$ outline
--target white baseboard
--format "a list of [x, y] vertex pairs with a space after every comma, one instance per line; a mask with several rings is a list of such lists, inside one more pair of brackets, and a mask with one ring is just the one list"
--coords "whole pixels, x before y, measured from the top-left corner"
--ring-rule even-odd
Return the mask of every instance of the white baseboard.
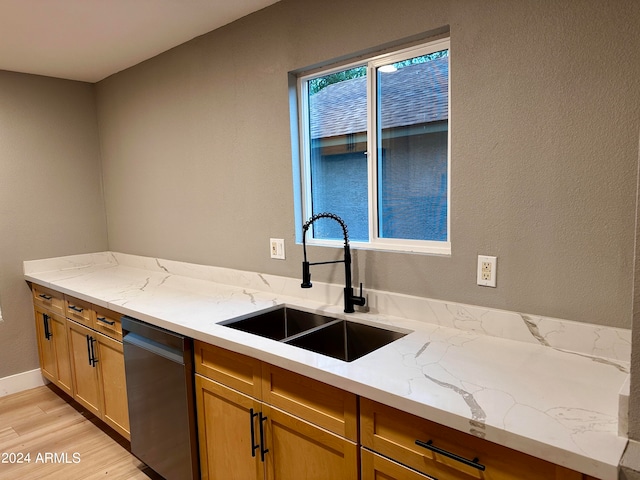
[[6, 377], [0, 379], [0, 397], [6, 396], [15, 393], [41, 386], [49, 382], [42, 377], [40, 368], [24, 372]]
[[619, 479], [622, 480], [640, 480], [640, 443], [630, 439], [625, 451], [620, 462]]

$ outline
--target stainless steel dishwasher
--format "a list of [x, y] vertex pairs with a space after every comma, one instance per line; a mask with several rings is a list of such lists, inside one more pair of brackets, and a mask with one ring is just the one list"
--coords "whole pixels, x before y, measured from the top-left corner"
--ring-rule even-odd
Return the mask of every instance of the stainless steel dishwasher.
[[122, 322], [124, 352], [132, 453], [148, 466], [167, 480], [199, 479], [197, 442], [194, 406], [192, 339], [123, 315]]

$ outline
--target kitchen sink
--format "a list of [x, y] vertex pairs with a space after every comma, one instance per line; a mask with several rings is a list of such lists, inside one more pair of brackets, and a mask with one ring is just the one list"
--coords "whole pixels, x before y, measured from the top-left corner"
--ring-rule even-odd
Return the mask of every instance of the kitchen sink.
[[339, 320], [331, 324], [304, 335], [296, 337], [285, 343], [345, 361], [350, 362], [376, 350], [406, 335], [406, 334], [364, 324], [343, 320]]
[[228, 321], [221, 324], [228, 327], [279, 341], [286, 339], [317, 327], [334, 321], [337, 319], [318, 314], [298, 310], [285, 307], [280, 308], [259, 314], [255, 316], [239, 320]]
[[281, 307], [245, 319], [228, 321], [221, 324], [227, 327], [279, 341], [310, 351], [325, 355], [348, 362], [355, 360], [384, 346], [406, 335], [407, 334], [369, 325], [285, 307]]

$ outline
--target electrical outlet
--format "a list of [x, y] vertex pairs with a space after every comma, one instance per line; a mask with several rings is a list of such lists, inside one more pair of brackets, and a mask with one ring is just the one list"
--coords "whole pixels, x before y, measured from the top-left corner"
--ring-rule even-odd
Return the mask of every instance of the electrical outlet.
[[488, 256], [478, 255], [477, 280], [477, 285], [483, 286], [496, 287], [497, 263], [497, 257], [493, 256]]
[[270, 238], [270, 257], [274, 259], [280, 259], [284, 260], [285, 256], [284, 239], [278, 239]]

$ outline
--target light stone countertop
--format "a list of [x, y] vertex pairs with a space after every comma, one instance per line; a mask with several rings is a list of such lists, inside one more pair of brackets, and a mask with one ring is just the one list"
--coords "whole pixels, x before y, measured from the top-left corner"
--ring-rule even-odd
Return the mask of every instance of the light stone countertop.
[[[619, 462], [628, 440], [618, 434], [618, 393], [628, 377], [629, 362], [624, 359], [598, 356], [551, 345], [551, 335], [541, 334], [542, 323], [523, 316], [526, 330], [534, 340], [523, 341], [432, 323], [414, 307], [413, 319], [384, 313], [382, 305], [415, 303], [415, 298], [372, 292], [372, 313], [343, 314], [339, 287], [319, 283], [309, 290], [299, 289], [300, 280], [109, 252], [92, 254], [24, 262], [25, 279], [173, 331], [256, 358], [436, 422], [604, 480], [617, 480]], [[222, 321], [250, 316], [281, 304], [410, 333], [390, 344], [349, 363], [219, 325]], [[606, 351], [618, 351], [628, 343], [626, 331], [594, 326], [594, 339], [609, 338]], [[559, 326], [554, 331], [587, 327], [554, 320]], [[475, 307], [456, 306], [469, 313]], [[401, 307], [385, 308], [393, 313]], [[604, 351], [596, 344], [594, 352]]]

